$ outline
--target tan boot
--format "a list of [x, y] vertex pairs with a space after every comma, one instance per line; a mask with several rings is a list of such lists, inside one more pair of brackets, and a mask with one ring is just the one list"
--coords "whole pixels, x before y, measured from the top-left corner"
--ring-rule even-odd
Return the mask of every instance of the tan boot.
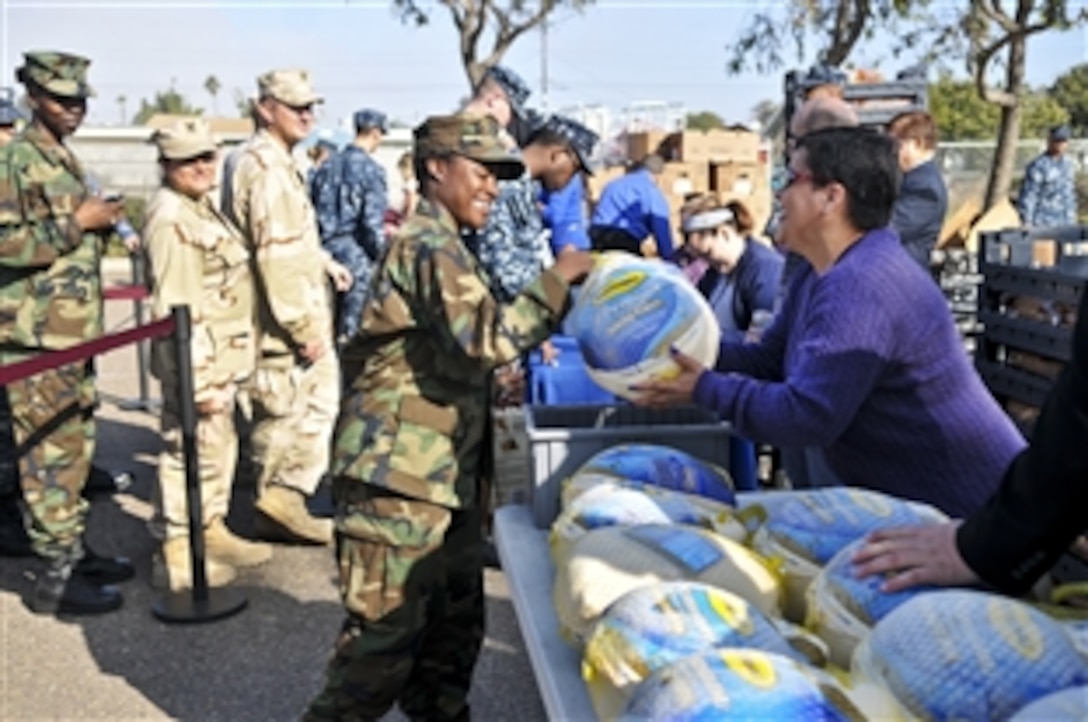
[[235, 535], [226, 525], [222, 517], [216, 517], [205, 529], [205, 544], [208, 558], [227, 565], [237, 567], [257, 566], [270, 560], [272, 556], [272, 548], [269, 544], [250, 541]]
[[301, 492], [290, 488], [278, 485], [270, 485], [264, 491], [256, 503], [256, 514], [254, 524], [255, 533], [262, 538], [273, 540], [327, 544], [331, 541], [333, 526], [331, 520], [314, 517], [307, 508], [305, 498]]
[[[161, 551], [154, 556], [152, 571], [152, 586], [157, 589], [168, 589], [172, 591], [181, 591], [193, 588], [189, 549], [189, 541], [187, 537], [173, 537], [164, 542]], [[235, 568], [207, 558], [205, 567], [208, 587], [222, 587], [234, 580], [236, 576]]]

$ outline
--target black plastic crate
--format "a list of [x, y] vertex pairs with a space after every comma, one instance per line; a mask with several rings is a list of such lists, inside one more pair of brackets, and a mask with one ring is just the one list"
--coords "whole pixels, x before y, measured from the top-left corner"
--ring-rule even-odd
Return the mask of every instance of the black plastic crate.
[[1002, 400], [1013, 400], [1032, 406], [1041, 407], [1055, 382], [1047, 378], [992, 360], [980, 358], [976, 360], [976, 367], [982, 379], [993, 395]]
[[1056, 360], [1067, 362], [1071, 359], [1072, 347], [1072, 328], [1055, 326], [1032, 320], [1014, 317], [991, 310], [981, 309], [977, 318], [984, 328], [983, 336], [986, 342], [999, 345]]
[[[1041, 270], [1048, 273], [1053, 273], [1084, 281], [1088, 276], [1088, 226], [1075, 225], [1058, 227], [1026, 229], [1016, 228], [980, 233], [980, 270], [987, 279], [995, 267]], [[1053, 266], [1041, 266], [1035, 263], [1033, 255], [1035, 246], [1040, 241], [1051, 241], [1055, 258]]]

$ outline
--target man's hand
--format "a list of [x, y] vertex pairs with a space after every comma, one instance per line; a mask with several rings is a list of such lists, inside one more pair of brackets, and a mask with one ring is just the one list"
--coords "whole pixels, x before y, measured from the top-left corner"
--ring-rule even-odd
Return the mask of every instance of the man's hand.
[[967, 586], [979, 583], [980, 579], [966, 564], [956, 546], [956, 534], [960, 521], [932, 525], [886, 529], [872, 533], [853, 557], [854, 572], [858, 579], [882, 573], [886, 578], [880, 589], [886, 593], [892, 593], [924, 585], [949, 586]]
[[324, 340], [320, 339], [314, 339], [299, 348], [299, 353], [308, 363], [314, 363], [328, 352], [328, 346]]
[[197, 403], [196, 408], [197, 414], [201, 416], [209, 416], [221, 412], [225, 407], [224, 401], [218, 398], [212, 398]]
[[679, 373], [670, 379], [652, 381], [632, 386], [631, 390], [639, 393], [633, 401], [638, 405], [655, 407], [691, 404], [695, 387], [700, 377], [707, 369], [693, 358], [673, 348], [672, 358], [679, 368]]
[[134, 254], [140, 250], [142, 246], [142, 240], [138, 234], [131, 234], [122, 238], [122, 242], [129, 253]]
[[330, 260], [325, 269], [327, 274], [332, 281], [335, 289], [339, 292], [344, 292], [350, 289], [354, 282], [353, 275], [349, 269], [336, 261]]
[[588, 252], [575, 249], [573, 245], [567, 245], [559, 254], [553, 267], [554, 272], [561, 276], [569, 284], [577, 283], [592, 271], [595, 261], [594, 255]]
[[76, 222], [80, 229], [86, 231], [93, 231], [110, 229], [120, 220], [124, 211], [123, 200], [108, 201], [96, 196], [92, 196], [85, 199], [75, 211], [73, 215]]
[[541, 360], [546, 365], [552, 365], [556, 363], [561, 352], [549, 339], [542, 342], [540, 345]]

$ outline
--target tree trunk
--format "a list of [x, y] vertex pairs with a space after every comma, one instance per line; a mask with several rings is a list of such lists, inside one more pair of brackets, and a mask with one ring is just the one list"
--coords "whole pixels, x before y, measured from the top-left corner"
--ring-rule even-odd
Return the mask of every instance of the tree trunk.
[[479, 62], [471, 57], [463, 57], [463, 64], [470, 87], [470, 91], [474, 91], [482, 80], [487, 68], [485, 64]]
[[1020, 131], [1022, 111], [1021, 102], [1024, 91], [1024, 85], [1026, 49], [1026, 36], [1021, 36], [1010, 40], [1005, 90], [1016, 99], [1012, 105], [1002, 105], [998, 140], [985, 199], [984, 208], [989, 209], [1009, 196]]

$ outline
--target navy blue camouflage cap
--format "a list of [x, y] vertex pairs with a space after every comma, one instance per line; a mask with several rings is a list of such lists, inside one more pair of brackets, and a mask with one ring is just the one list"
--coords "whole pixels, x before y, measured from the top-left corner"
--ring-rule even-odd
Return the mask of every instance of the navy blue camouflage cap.
[[1051, 128], [1049, 132], [1049, 140], [1057, 142], [1061, 142], [1068, 141], [1071, 137], [1071, 131], [1068, 125], [1063, 124]]
[[22, 115], [18, 110], [14, 101], [14, 94], [12, 88], [0, 88], [0, 127], [14, 126], [18, 120], [22, 119]]
[[526, 110], [525, 105], [531, 93], [530, 89], [523, 79], [513, 71], [503, 66], [496, 65], [488, 69], [484, 76], [485, 80], [491, 79], [500, 86], [506, 95], [512, 109], [517, 116], [524, 117]]
[[383, 133], [387, 133], [387, 117], [383, 112], [373, 109], [360, 109], [353, 115], [354, 124], [356, 131], [373, 128], [377, 128]]
[[599, 139], [599, 135], [584, 125], [568, 117], [559, 115], [553, 115], [543, 124], [543, 129], [552, 132], [568, 141], [583, 170], [588, 173], [592, 173], [589, 167], [589, 160]]
[[845, 86], [847, 83], [847, 77], [846, 73], [839, 69], [826, 64], [818, 64], [811, 67], [803, 79], [802, 84], [805, 89], [812, 88], [823, 85], [834, 85]]

